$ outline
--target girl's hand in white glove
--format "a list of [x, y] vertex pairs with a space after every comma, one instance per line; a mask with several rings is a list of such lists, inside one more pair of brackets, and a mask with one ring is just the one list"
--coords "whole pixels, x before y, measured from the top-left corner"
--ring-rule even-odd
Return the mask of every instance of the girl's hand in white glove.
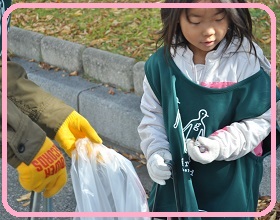
[[148, 158], [147, 163], [147, 169], [150, 176], [153, 181], [161, 185], [165, 185], [166, 184], [165, 180], [167, 180], [171, 177], [171, 173], [170, 168], [166, 163], [172, 160], [172, 156], [170, 152], [167, 150], [160, 150], [155, 152]]
[[207, 164], [217, 159], [220, 153], [220, 145], [218, 141], [209, 138], [203, 137], [198, 137], [196, 141], [189, 139], [187, 139], [187, 148], [189, 156], [195, 161], [203, 164]]

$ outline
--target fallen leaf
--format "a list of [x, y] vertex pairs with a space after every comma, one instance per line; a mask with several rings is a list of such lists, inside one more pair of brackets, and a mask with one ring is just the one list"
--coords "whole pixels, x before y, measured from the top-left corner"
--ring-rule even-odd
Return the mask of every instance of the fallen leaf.
[[40, 62], [39, 64], [39, 68], [40, 67], [43, 69], [50, 70], [51, 69], [51, 65], [48, 64], [43, 62]]
[[112, 26], [115, 27], [119, 25], [121, 23], [116, 20], [115, 19], [112, 23]]
[[30, 201], [27, 202], [21, 205], [25, 207], [29, 205], [30, 203]]
[[96, 39], [90, 42], [90, 46], [93, 46], [98, 45], [104, 42], [106, 40], [102, 39]]
[[52, 20], [54, 16], [52, 15], [47, 15], [46, 17], [46, 21], [48, 21]]
[[146, 160], [141, 159], [139, 162], [143, 164], [146, 164]]
[[70, 73], [69, 76], [77, 76], [78, 74], [78, 72], [76, 71], [74, 71]]
[[270, 44], [271, 40], [271, 38], [266, 38], [268, 39], [260, 39], [258, 40], [264, 44]]
[[274, 213], [270, 218], [269, 220], [276, 220], [276, 212], [274, 212]]
[[108, 92], [110, 95], [115, 95], [115, 92], [113, 88], [110, 88]]
[[75, 16], [80, 16], [84, 14], [80, 11], [82, 10], [79, 10], [75, 12], [74, 15]]
[[140, 167], [144, 166], [144, 164], [140, 164], [135, 167], [137, 168], [142, 168]]
[[30, 192], [26, 194], [21, 196], [21, 197], [17, 199], [18, 202], [30, 199], [31, 197], [31, 192]]
[[106, 35], [110, 33], [111, 31], [111, 29], [110, 29], [106, 31], [105, 34]]
[[65, 26], [61, 29], [63, 30], [59, 33], [64, 34], [70, 34], [71, 32], [71, 28], [69, 26]]

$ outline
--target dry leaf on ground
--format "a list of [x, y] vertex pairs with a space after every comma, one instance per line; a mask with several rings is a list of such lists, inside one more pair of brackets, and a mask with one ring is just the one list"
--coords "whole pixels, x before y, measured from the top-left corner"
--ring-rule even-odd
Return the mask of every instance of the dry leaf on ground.
[[29, 200], [31, 197], [31, 192], [28, 193], [21, 196], [19, 196], [21, 197], [17, 199], [18, 202], [25, 201], [25, 200]]

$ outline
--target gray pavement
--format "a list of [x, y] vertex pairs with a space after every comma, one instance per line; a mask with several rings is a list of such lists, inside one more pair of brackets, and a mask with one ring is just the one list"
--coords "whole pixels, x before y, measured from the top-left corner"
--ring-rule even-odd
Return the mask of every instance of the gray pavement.
[[[104, 140], [106, 144], [117, 148], [126, 153], [140, 153], [140, 141], [137, 129], [143, 115], [139, 108], [142, 92], [142, 83], [144, 76], [144, 62], [135, 63], [133, 59], [83, 46], [44, 36], [40, 34], [16, 28], [12, 28], [9, 34], [8, 45], [13, 54], [26, 58], [13, 57], [13, 60], [21, 64], [27, 71], [28, 77], [44, 89], [59, 98], [63, 100], [87, 118]], [[22, 212], [28, 211], [28, 207], [23, 207], [23, 205], [15, 200], [26, 193], [20, 186], [17, 180], [17, 176], [16, 171], [9, 167], [8, 170], [8, 203], [15, 211]], [[73, 190], [71, 183], [71, 176], [69, 175], [68, 183], [60, 193], [53, 198], [53, 207], [54, 211], [63, 212], [74, 211], [76, 205]], [[270, 195], [270, 157], [266, 157], [264, 164], [264, 175], [260, 191], [260, 195]], [[148, 191], [151, 187], [152, 183], [147, 173], [146, 167], [136, 168], [138, 164], [134, 162], [135, 168], [144, 187]], [[65, 70], [54, 71], [54, 68], [47, 70], [40, 68], [38, 62], [48, 62], [52, 65], [57, 66]], [[6, 212], [3, 206], [0, 206], [1, 219], [16, 219]], [[94, 77], [99, 74], [99, 78], [94, 83], [81, 77], [82, 73]], [[280, 186], [279, 182], [280, 174], [280, 169], [277, 169], [277, 200], [280, 200]], [[280, 149], [277, 152], [277, 167], [280, 167]], [[79, 71], [79, 76], [68, 76], [71, 71]], [[70, 167], [70, 160], [68, 157], [67, 162], [68, 171]], [[110, 93], [111, 88], [114, 90], [114, 94]], [[36, 62], [29, 62], [32, 58]], [[58, 64], [57, 60], [64, 60]], [[76, 53], [69, 53], [74, 50]], [[64, 51], [60, 49], [64, 47]]]

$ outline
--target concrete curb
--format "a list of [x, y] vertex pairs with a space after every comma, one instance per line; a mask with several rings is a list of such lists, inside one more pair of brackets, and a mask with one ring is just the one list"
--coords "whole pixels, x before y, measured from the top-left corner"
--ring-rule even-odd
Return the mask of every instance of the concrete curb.
[[39, 62], [44, 61], [42, 60], [41, 51], [41, 40], [45, 37], [43, 36], [45, 35], [30, 31], [28, 31], [15, 27], [11, 27], [11, 28], [8, 35], [8, 45], [9, 51], [21, 57], [23, 57], [29, 59], [33, 59]]
[[78, 71], [79, 73], [83, 73], [83, 71], [82, 54], [86, 47], [79, 44], [66, 41], [52, 37], [43, 37], [41, 41], [41, 54], [43, 62], [56, 66], [71, 72], [74, 71]]
[[[140, 97], [143, 93], [142, 85], [138, 85], [142, 78], [144, 78], [144, 69], [137, 68], [136, 75], [134, 72], [134, 66], [136, 63], [135, 59], [112, 53], [94, 48], [87, 48], [82, 45], [52, 37], [42, 35], [35, 32], [25, 30], [15, 27], [11, 27], [8, 37], [8, 47], [10, 52], [21, 57], [34, 60], [38, 62], [44, 62], [54, 66], [59, 67], [70, 72], [77, 71], [81, 74], [84, 74], [93, 78], [103, 83], [108, 83], [128, 92], [135, 90], [135, 93]], [[138, 83], [135, 87], [134, 82]]]
[[[43, 88], [73, 107], [88, 119], [102, 137], [113, 143], [134, 151], [140, 152], [140, 139], [137, 132], [137, 128], [142, 118], [142, 114], [139, 108], [140, 102], [140, 98], [143, 93], [142, 84], [144, 76], [144, 62], [135, 63], [134, 59], [118, 55], [92, 48], [86, 48], [83, 46], [57, 39], [53, 39], [34, 32], [27, 31], [17, 28], [11, 28], [9, 35], [8, 42], [9, 50], [16, 55], [41, 62], [46, 62], [52, 65], [58, 66], [69, 71], [84, 71], [84, 74], [92, 76], [103, 83], [111, 83], [127, 92], [134, 88], [134, 93], [125, 93], [115, 89], [115, 96], [108, 93], [109, 89], [99, 84], [91, 83], [80, 77], [71, 77], [63, 71], [55, 72], [40, 69], [36, 63], [28, 62], [21, 59], [15, 58], [15, 61], [20, 63], [25, 68], [29, 75], [30, 79], [34, 81]], [[264, 175], [261, 186], [260, 193], [263, 195], [271, 195], [271, 190], [270, 171], [271, 163], [270, 157], [267, 157], [264, 162]], [[277, 164], [278, 169], [276, 176], [280, 180], [280, 160], [278, 159]], [[277, 186], [277, 200], [280, 200], [280, 183]], [[278, 105], [277, 117], [280, 122], [280, 105]], [[280, 150], [277, 150], [277, 157], [280, 158]], [[63, 60], [61, 64], [56, 62]], [[70, 51], [75, 51], [73, 55]], [[64, 54], [71, 54], [67, 56]]]
[[82, 55], [82, 60], [85, 73], [90, 76], [104, 83], [109, 83], [121, 88], [126, 91], [130, 91], [133, 90], [133, 67], [135, 63], [135, 59], [112, 53], [93, 48], [86, 48]]

